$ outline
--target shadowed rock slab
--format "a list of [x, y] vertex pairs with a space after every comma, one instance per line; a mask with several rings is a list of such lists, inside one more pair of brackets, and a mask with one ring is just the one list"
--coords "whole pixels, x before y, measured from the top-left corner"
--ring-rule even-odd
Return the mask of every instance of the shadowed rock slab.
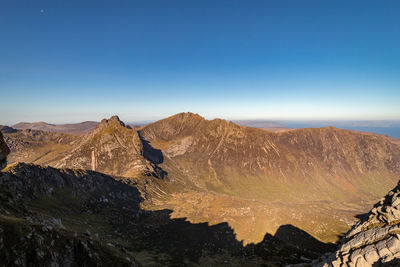
[[0, 131], [0, 170], [4, 168], [5, 167], [7, 163], [6, 158], [7, 160], [7, 155], [8, 155], [10, 151], [8, 147], [4, 141], [2, 133]]

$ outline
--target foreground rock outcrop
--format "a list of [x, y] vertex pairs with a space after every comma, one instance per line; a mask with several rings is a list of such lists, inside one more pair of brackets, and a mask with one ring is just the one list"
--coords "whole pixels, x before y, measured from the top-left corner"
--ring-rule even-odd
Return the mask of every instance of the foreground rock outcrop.
[[380, 266], [400, 266], [400, 181], [399, 184], [377, 203], [374, 207], [368, 214], [362, 215], [362, 219], [348, 232], [342, 240], [336, 252], [328, 255], [319, 262], [314, 263], [315, 266]]

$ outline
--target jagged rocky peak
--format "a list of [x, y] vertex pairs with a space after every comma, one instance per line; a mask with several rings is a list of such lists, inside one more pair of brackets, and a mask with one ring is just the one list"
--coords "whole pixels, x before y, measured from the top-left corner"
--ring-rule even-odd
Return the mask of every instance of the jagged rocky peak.
[[[206, 128], [213, 129], [223, 128], [234, 123], [229, 123], [225, 120], [219, 119], [208, 120], [201, 116], [197, 114], [189, 112], [184, 113], [180, 113], [144, 126], [141, 131], [144, 137], [151, 139], [157, 136], [168, 139], [169, 138], [175, 138], [176, 135], [183, 134], [185, 135], [194, 133], [200, 131], [204, 131]], [[238, 125], [235, 126], [239, 127]]]
[[397, 186], [392, 190], [373, 207], [370, 212], [362, 216], [362, 219], [345, 235], [341, 241], [337, 251], [324, 257], [319, 261], [312, 264], [315, 266], [324, 266], [322, 267], [338, 266], [400, 266], [400, 181]]
[[3, 138], [3, 136], [1, 132], [0, 133], [0, 170], [7, 166], [7, 156], [10, 152], [10, 151]]
[[113, 116], [108, 119], [104, 119], [102, 120], [100, 125], [103, 126], [115, 125], [119, 126], [128, 127], [124, 124], [125, 123], [121, 121], [117, 115], [115, 115]]

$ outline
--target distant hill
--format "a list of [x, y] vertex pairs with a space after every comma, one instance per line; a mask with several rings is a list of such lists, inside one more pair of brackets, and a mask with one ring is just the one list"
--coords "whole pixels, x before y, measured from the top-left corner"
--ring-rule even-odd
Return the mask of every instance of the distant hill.
[[77, 135], [82, 135], [87, 133], [93, 130], [99, 123], [100, 122], [90, 121], [86, 121], [84, 122], [72, 124], [51, 124], [44, 122], [35, 122], [31, 123], [23, 122], [13, 125], [12, 128], [20, 130], [24, 130], [28, 129], [46, 131], [50, 132], [65, 133]]

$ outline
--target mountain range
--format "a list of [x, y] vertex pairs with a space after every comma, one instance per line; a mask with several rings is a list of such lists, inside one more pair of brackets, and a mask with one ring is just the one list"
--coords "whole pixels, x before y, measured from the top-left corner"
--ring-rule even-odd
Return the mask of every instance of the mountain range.
[[127, 126], [116, 116], [103, 120], [90, 132], [80, 136], [29, 130], [5, 134], [5, 139], [11, 150], [9, 162], [26, 162], [61, 168], [76, 168], [94, 170], [110, 175], [134, 180], [144, 199], [142, 207], [149, 210], [171, 209], [171, 218], [184, 218], [193, 223], [207, 222], [212, 225], [226, 222], [233, 228], [237, 239], [247, 244], [261, 242], [266, 233], [274, 234], [281, 225], [292, 224], [324, 242], [336, 242], [339, 235], [345, 233], [356, 220], [353, 216], [366, 210], [380, 197], [397, 183], [400, 172], [400, 147], [393, 139], [385, 136], [338, 129], [333, 127], [301, 129], [278, 132], [273, 132], [242, 126], [219, 119], [207, 120], [197, 114], [182, 113], [135, 129]]
[[[0, 174], [0, 263], [5, 266], [175, 266], [218, 266], [222, 265], [237, 266], [255, 266], [259, 265], [278, 266], [289, 263], [298, 263], [318, 257], [322, 252], [331, 250], [333, 246], [325, 245], [294, 226], [287, 225], [280, 227], [275, 236], [266, 234], [262, 242], [255, 245], [245, 245], [237, 240], [231, 227], [226, 222], [211, 226], [206, 223], [194, 224], [182, 219], [171, 219], [171, 210], [149, 211], [139, 207], [143, 199], [138, 189], [139, 185], [133, 179], [113, 177], [98, 172], [79, 169], [58, 169], [31, 164], [19, 163], [7, 167]], [[281, 240], [283, 236], [287, 237], [288, 233], [301, 237], [301, 249], [297, 240]], [[1, 149], [0, 154], [1, 158], [6, 158], [9, 149]], [[0, 148], [6, 147], [0, 132]]]

